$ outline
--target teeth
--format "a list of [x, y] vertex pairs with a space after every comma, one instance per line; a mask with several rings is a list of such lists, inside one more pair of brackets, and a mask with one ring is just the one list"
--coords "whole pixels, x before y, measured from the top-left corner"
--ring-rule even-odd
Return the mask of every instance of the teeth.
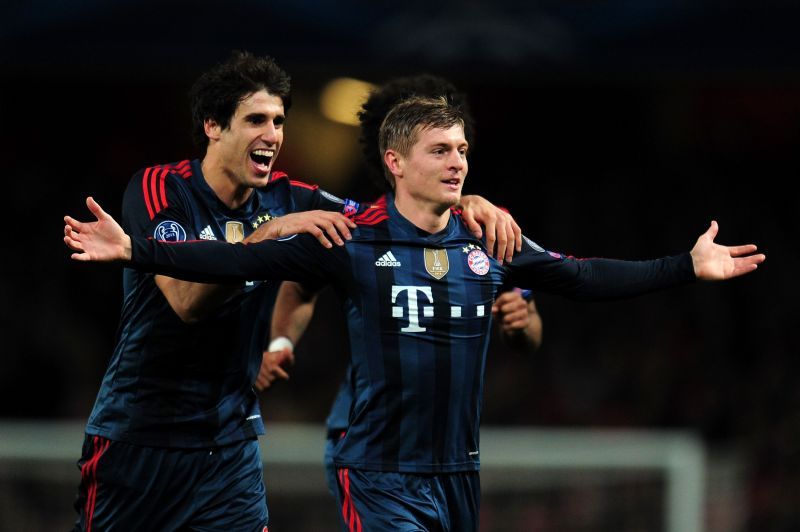
[[258, 150], [254, 150], [252, 153], [255, 155], [267, 157], [271, 157], [275, 154], [273, 150], [259, 149]]

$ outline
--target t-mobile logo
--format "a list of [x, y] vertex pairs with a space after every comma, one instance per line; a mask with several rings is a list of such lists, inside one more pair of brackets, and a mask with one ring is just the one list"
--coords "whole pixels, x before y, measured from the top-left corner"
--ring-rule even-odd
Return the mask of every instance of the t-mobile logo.
[[[419, 325], [419, 320], [418, 293], [422, 293], [426, 298], [429, 303], [433, 303], [432, 289], [428, 286], [392, 286], [391, 302], [396, 303], [398, 295], [407, 291], [408, 313], [408, 325], [400, 329], [403, 332], [423, 332], [427, 330]], [[403, 318], [404, 311], [404, 307], [400, 306], [392, 306], [392, 316], [395, 318]], [[433, 317], [433, 305], [422, 305], [423, 317]]]
[[[396, 286], [392, 286], [391, 302], [396, 304], [399, 295], [405, 291], [406, 295], [408, 312], [408, 325], [401, 328], [401, 332], [425, 332], [427, 328], [420, 326], [420, 306], [422, 311], [422, 316], [431, 319], [434, 315], [432, 288], [428, 286]], [[486, 310], [488, 305], [478, 304], [474, 306], [475, 312], [474, 317], [481, 318], [489, 318]], [[461, 306], [450, 305], [450, 318], [455, 319], [464, 317]], [[404, 306], [392, 306], [392, 317], [400, 319], [404, 318]], [[425, 297], [420, 301], [420, 293]]]

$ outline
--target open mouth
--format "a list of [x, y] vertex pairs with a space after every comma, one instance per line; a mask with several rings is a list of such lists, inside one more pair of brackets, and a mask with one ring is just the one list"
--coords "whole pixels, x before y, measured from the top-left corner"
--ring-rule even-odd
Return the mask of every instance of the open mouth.
[[273, 159], [275, 154], [274, 150], [264, 149], [258, 149], [250, 152], [250, 159], [262, 170], [266, 171], [268, 170]]
[[452, 189], [453, 189], [457, 188], [460, 184], [460, 179], [454, 178], [450, 179], [441, 180], [443, 181], [441, 182], [447, 185]]

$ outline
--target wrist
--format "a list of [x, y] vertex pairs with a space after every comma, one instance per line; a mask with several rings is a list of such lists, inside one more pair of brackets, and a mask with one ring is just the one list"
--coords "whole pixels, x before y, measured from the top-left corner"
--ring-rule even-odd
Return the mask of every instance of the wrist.
[[293, 351], [293, 343], [288, 337], [284, 336], [280, 336], [270, 341], [267, 351], [271, 352], [280, 351], [287, 347], [291, 351]]

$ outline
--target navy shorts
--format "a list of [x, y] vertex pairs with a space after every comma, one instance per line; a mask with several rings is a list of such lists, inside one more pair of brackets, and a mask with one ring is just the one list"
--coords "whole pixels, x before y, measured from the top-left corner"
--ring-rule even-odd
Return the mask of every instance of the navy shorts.
[[222, 447], [199, 449], [176, 449], [139, 446], [87, 434], [78, 466], [81, 471], [81, 482], [75, 508], [79, 515], [74, 531], [101, 532], [105, 530], [170, 531], [223, 531], [262, 532], [266, 530], [268, 517], [259, 446], [257, 440], [244, 441]]
[[334, 430], [329, 430], [326, 442], [324, 460], [326, 482], [329, 492], [335, 499], [338, 498], [338, 489], [337, 470], [333, 460], [334, 451], [337, 444], [345, 434], [345, 429], [336, 429]]
[[338, 467], [338, 494], [342, 528], [350, 532], [434, 532], [477, 532], [479, 523], [480, 485], [479, 472], [467, 472], [432, 474], [417, 474], [358, 470]]

